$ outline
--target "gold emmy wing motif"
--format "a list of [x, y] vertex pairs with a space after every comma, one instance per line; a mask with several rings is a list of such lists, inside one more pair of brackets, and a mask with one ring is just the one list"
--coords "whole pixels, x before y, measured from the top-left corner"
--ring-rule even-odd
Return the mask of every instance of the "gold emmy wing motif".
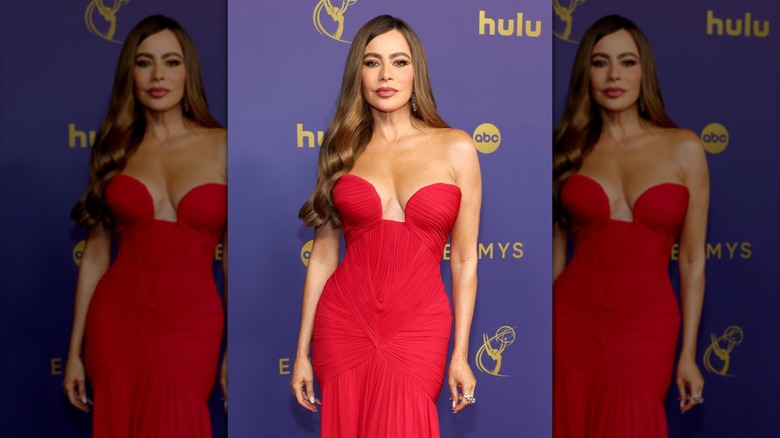
[[570, 0], [569, 4], [565, 7], [561, 5], [559, 0], [553, 0], [553, 6], [555, 15], [561, 19], [565, 25], [563, 32], [559, 33], [554, 31], [553, 34], [557, 37], [568, 42], [577, 43], [577, 41], [571, 40], [570, 37], [572, 29], [572, 15], [577, 6], [583, 4], [587, 0]]
[[[344, 29], [344, 15], [349, 6], [355, 4], [358, 0], [341, 0], [341, 3], [339, 7], [334, 6], [330, 0], [319, 0], [315, 7], [313, 14], [313, 19], [314, 25], [318, 32], [327, 36], [332, 39], [342, 42], [349, 43], [348, 41], [341, 39]], [[335, 31], [329, 32], [323, 24], [321, 18], [323, 9], [331, 19], [336, 23], [337, 27]]]
[[[112, 7], [107, 7], [102, 0], [91, 0], [85, 11], [85, 23], [90, 32], [106, 40], [117, 43], [123, 42], [113, 39], [116, 31], [116, 15], [120, 8], [128, 3], [131, 0], [114, 0]], [[108, 29], [102, 32], [94, 20], [96, 11], [108, 24]], [[100, 28], [104, 28], [103, 24]]]
[[[727, 373], [730, 365], [730, 356], [735, 347], [741, 344], [744, 338], [744, 333], [741, 327], [735, 326], [729, 326], [724, 332], [722, 336], [718, 337], [713, 333], [711, 336], [711, 343], [705, 352], [703, 358], [703, 362], [706, 370], [715, 374], [726, 377], [736, 377]], [[713, 361], [721, 366], [714, 366]], [[713, 358], [713, 352], [717, 359]]]
[[[488, 337], [488, 333], [483, 333], [483, 344], [477, 352], [475, 359], [477, 367], [481, 372], [500, 377], [508, 377], [508, 375], [498, 374], [502, 365], [502, 356], [505, 349], [515, 341], [516, 334], [513, 328], [508, 326], [503, 326], [498, 329], [493, 337]], [[485, 353], [493, 361], [494, 365], [492, 369], [485, 366], [484, 359]]]

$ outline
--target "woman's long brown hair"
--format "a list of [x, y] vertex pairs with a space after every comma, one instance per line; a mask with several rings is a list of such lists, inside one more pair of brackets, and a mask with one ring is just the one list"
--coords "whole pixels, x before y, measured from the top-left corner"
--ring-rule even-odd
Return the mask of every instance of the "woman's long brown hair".
[[182, 47], [186, 72], [185, 87], [186, 110], [182, 109], [185, 117], [204, 127], [219, 127], [219, 123], [210, 115], [202, 81], [196, 49], [192, 40], [180, 24], [173, 19], [160, 15], [155, 15], [146, 18], [137, 24], [129, 33], [122, 47], [117, 65], [110, 104], [108, 112], [98, 131], [91, 155], [90, 172], [88, 187], [71, 212], [71, 217], [78, 225], [91, 226], [102, 222], [106, 227], [113, 227], [113, 217], [105, 202], [104, 194], [107, 186], [112, 177], [123, 169], [126, 163], [143, 139], [146, 128], [146, 123], [143, 106], [135, 96], [133, 74], [136, 53], [139, 46], [147, 37], [167, 29], [174, 33]]
[[337, 180], [343, 175], [351, 170], [357, 157], [363, 152], [373, 135], [373, 120], [370, 108], [363, 96], [361, 74], [365, 48], [374, 38], [392, 30], [397, 30], [403, 34], [410, 47], [414, 75], [413, 84], [417, 110], [410, 113], [429, 127], [440, 128], [448, 127], [436, 110], [435, 102], [429, 77], [427, 59], [419, 37], [414, 32], [403, 20], [387, 15], [381, 15], [367, 22], [357, 33], [352, 43], [346, 60], [336, 112], [333, 119], [325, 133], [319, 155], [316, 188], [299, 211], [299, 216], [307, 226], [319, 227], [329, 222], [335, 226], [341, 226], [341, 221], [332, 201], [332, 192]]
[[602, 122], [598, 105], [592, 99], [589, 72], [593, 47], [604, 37], [620, 30], [626, 30], [633, 38], [638, 48], [642, 72], [639, 116], [658, 127], [672, 127], [676, 126], [665, 112], [656, 70], [654, 58], [648, 39], [635, 23], [628, 19], [617, 15], [609, 15], [598, 20], [585, 32], [577, 51], [572, 70], [564, 113], [554, 132], [553, 167], [553, 221], [566, 229], [569, 225], [569, 217], [561, 203], [560, 192], [568, 177], [579, 170], [585, 158], [600, 138], [602, 126]]

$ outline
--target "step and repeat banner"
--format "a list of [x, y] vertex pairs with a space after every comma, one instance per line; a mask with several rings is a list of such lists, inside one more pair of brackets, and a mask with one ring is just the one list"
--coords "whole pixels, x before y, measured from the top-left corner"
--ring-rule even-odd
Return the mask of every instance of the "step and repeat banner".
[[[288, 390], [297, 339], [303, 281], [313, 232], [297, 219], [298, 209], [314, 187], [318, 148], [335, 108], [347, 49], [359, 26], [384, 12], [402, 18], [416, 30], [425, 47], [438, 108], [447, 123], [471, 134], [478, 149], [483, 178], [483, 201], [479, 243], [479, 286], [468, 361], [476, 374], [479, 403], [456, 416], [450, 413], [447, 387], [438, 401], [442, 437], [551, 436], [550, 147], [553, 124], [560, 118], [577, 41], [594, 20], [614, 12], [633, 19], [647, 33], [654, 50], [667, 110], [676, 123], [699, 134], [707, 151], [713, 189], [707, 245], [707, 292], [696, 357], [706, 380], [705, 405], [680, 416], [673, 388], [667, 400], [670, 437], [778, 436], [780, 395], [779, 251], [780, 193], [776, 171], [780, 163], [779, 4], [762, 1], [623, 2], [618, 0], [488, 1], [338, 0], [205, 2], [130, 0], [86, 0], [43, 5], [0, 1], [0, 190], [2, 239], [0, 289], [0, 377], [6, 385], [0, 399], [0, 436], [90, 437], [92, 417], [71, 407], [60, 389], [71, 326], [74, 291], [85, 231], [75, 226], [67, 215], [87, 184], [90, 147], [107, 108], [121, 40], [135, 23], [154, 12], [174, 17], [189, 31], [198, 47], [210, 108], [218, 120], [229, 126], [229, 245], [231, 282], [228, 335], [230, 348], [230, 416], [224, 415], [217, 390], [211, 400], [214, 437], [235, 436], [317, 437], [319, 417], [298, 407]], [[448, 252], [442, 254], [442, 275], [450, 291]], [[215, 255], [215, 272], [219, 273], [222, 248]]]
[[[227, 123], [226, 46], [227, 7], [224, 2], [199, 2], [197, 9], [186, 0], [84, 0], [61, 2], [0, 1], [0, 98], [0, 194], [2, 202], [2, 271], [0, 291], [0, 379], [5, 387], [0, 395], [0, 437], [90, 437], [92, 417], [70, 406], [61, 387], [70, 334], [76, 280], [85, 231], [68, 218], [70, 210], [87, 186], [91, 146], [108, 107], [116, 64], [124, 37], [139, 20], [158, 13], [177, 19], [191, 35], [199, 52], [203, 78], [211, 111], [221, 123]], [[227, 421], [217, 389], [211, 400], [214, 437], [225, 437]]]
[[[630, 2], [615, 0], [553, 0], [554, 64], [554, 111], [556, 123], [562, 114], [572, 64], [579, 39], [594, 21], [612, 12], [632, 19], [647, 34], [655, 55], [661, 88], [669, 116], [680, 126], [698, 133], [706, 150], [711, 180], [711, 202], [707, 240], [706, 293], [698, 343], [697, 361], [705, 379], [704, 405], [680, 416], [676, 388], [671, 388], [666, 402], [670, 437], [779, 437], [780, 383], [778, 379], [780, 332], [778, 313], [780, 307], [778, 267], [780, 244], [778, 237], [780, 197], [778, 190], [778, 165], [780, 161], [780, 93], [778, 89], [780, 41], [779, 2], [758, 0], [733, 1], [717, 0]], [[671, 267], [674, 282], [679, 281], [675, 262]]]
[[[230, 400], [229, 428], [231, 436], [313, 437], [319, 435], [319, 416], [297, 406], [289, 387], [296, 348], [303, 283], [313, 231], [297, 219], [298, 210], [313, 189], [320, 141], [333, 115], [350, 40], [366, 21], [385, 12], [405, 20], [419, 35], [427, 53], [432, 85], [439, 111], [449, 124], [472, 135], [479, 153], [483, 178], [483, 200], [479, 244], [479, 282], [476, 310], [471, 335], [469, 362], [476, 376], [478, 403], [455, 416], [450, 412], [449, 390], [445, 388], [436, 404], [444, 437], [551, 436], [551, 312], [550, 185], [552, 14], [549, 2], [495, 0], [470, 2], [395, 0], [316, 0], [274, 3], [237, 0], [230, 2], [228, 16], [230, 214], [229, 218], [230, 296], [229, 300]], [[442, 274], [450, 292], [449, 253], [443, 252]]]

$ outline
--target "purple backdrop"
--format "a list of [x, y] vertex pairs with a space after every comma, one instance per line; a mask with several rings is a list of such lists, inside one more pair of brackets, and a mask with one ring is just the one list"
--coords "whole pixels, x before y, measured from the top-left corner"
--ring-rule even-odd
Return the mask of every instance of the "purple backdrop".
[[[550, 195], [551, 87], [551, 14], [549, 3], [526, 1], [456, 2], [382, 1], [356, 0], [343, 9], [343, 40], [350, 40], [361, 25], [378, 14], [389, 13], [403, 18], [416, 30], [426, 47], [434, 90], [441, 114], [451, 125], [473, 134], [481, 151], [484, 192], [480, 237], [479, 292], [471, 337], [470, 362], [478, 380], [478, 404], [455, 417], [449, 412], [446, 388], [438, 401], [443, 436], [481, 437], [490, 436], [550, 436], [551, 411]], [[230, 265], [231, 279], [229, 336], [231, 389], [230, 432], [238, 436], [317, 436], [319, 417], [298, 407], [289, 391], [290, 374], [296, 345], [307, 244], [314, 234], [297, 219], [297, 211], [315, 185], [318, 132], [325, 130], [333, 113], [348, 44], [334, 39], [338, 23], [322, 9], [323, 1], [275, 3], [272, 11], [251, 0], [230, 1], [228, 16], [229, 66]], [[497, 365], [486, 354], [479, 356], [485, 333], [495, 349], [497, 332], [503, 327], [516, 335], [504, 351], [499, 376], [490, 375]], [[449, 289], [449, 263], [441, 267]]]
[[[0, 378], [4, 383], [0, 404], [0, 437], [90, 437], [91, 416], [69, 406], [60, 386], [69, 340], [80, 243], [86, 234], [68, 218], [70, 209], [87, 186], [91, 131], [96, 131], [107, 110], [120, 44], [109, 40], [122, 40], [133, 25], [150, 14], [161, 13], [177, 19], [190, 33], [198, 48], [211, 110], [219, 121], [226, 122], [226, 4], [206, 1], [194, 9], [189, 1], [102, 0], [109, 8], [116, 3], [114, 36], [110, 39], [108, 22], [94, 8], [98, 0], [59, 2], [0, 2], [0, 116], [0, 193], [2, 202], [0, 304]], [[226, 437], [226, 418], [216, 391], [212, 403], [214, 437]]]
[[[478, 380], [479, 404], [461, 416], [449, 415], [446, 388], [439, 403], [443, 436], [550, 436], [550, 349], [549, 153], [552, 122], [559, 118], [576, 45], [551, 36], [567, 34], [566, 21], [539, 2], [498, 0], [455, 6], [448, 2], [356, 0], [344, 12], [342, 39], [349, 40], [363, 22], [383, 12], [401, 16], [415, 28], [426, 46], [439, 110], [448, 122], [480, 139], [499, 134], [501, 145], [478, 141], [484, 182], [478, 300], [469, 358]], [[330, 38], [338, 28], [317, 1], [267, 4], [244, 0], [198, 5], [178, 0], [157, 3], [130, 0], [116, 12], [115, 39], [121, 39], [138, 19], [156, 12], [174, 17], [186, 27], [198, 45], [211, 109], [220, 121], [230, 121], [231, 387], [230, 431], [233, 436], [317, 436], [317, 418], [296, 406], [287, 389], [295, 346], [307, 243], [313, 234], [296, 219], [297, 210], [314, 185], [318, 135], [331, 118], [348, 45]], [[777, 177], [780, 114], [778, 2], [662, 1], [643, 4], [616, 0], [586, 0], [569, 12], [569, 40], [578, 40], [589, 24], [607, 13], [620, 13], [636, 20], [653, 43], [668, 111], [677, 123], [700, 134], [707, 148], [712, 180], [712, 201], [708, 239], [707, 294], [700, 335], [698, 357], [706, 382], [706, 405], [682, 417], [677, 413], [674, 390], [670, 391], [668, 410], [671, 437], [778, 436], [780, 398], [778, 237], [780, 188]], [[40, 5], [2, 0], [0, 4], [0, 199], [2, 205], [0, 267], [0, 377], [6, 384], [0, 403], [0, 436], [88, 436], [90, 417], [69, 407], [59, 387], [69, 335], [79, 242], [85, 235], [66, 215], [86, 185], [90, 131], [96, 131], [106, 109], [119, 45], [101, 37], [109, 27], [88, 1], [50, 6], [43, 14]], [[491, 339], [503, 325], [513, 328], [516, 337], [503, 353], [502, 377], [490, 375], [496, 363], [478, 355], [484, 333]], [[225, 436], [225, 417], [216, 394], [212, 401], [215, 437]], [[230, 42], [228, 91], [226, 95], [226, 32]], [[441, 267], [449, 285], [449, 267]]]
[[[589, 25], [604, 15], [616, 13], [633, 19], [647, 35], [653, 47], [667, 111], [677, 124], [700, 134], [706, 149], [711, 177], [711, 202], [707, 241], [706, 296], [699, 337], [697, 359], [705, 380], [705, 405], [680, 416], [676, 388], [671, 389], [666, 403], [670, 437], [779, 437], [780, 383], [778, 379], [780, 332], [778, 317], [780, 282], [777, 269], [780, 258], [778, 232], [780, 195], [778, 185], [780, 100], [778, 87], [780, 42], [778, 24], [779, 2], [758, 0], [734, 2], [719, 0], [628, 2], [618, 0], [554, 1], [562, 9], [554, 18], [554, 102], [556, 123], [562, 113], [576, 44], [559, 38], [568, 35], [570, 40], [578, 41]], [[673, 280], [679, 280], [675, 262], [671, 267]], [[566, 16], [571, 24], [567, 33]], [[750, 31], [744, 25], [749, 19]]]

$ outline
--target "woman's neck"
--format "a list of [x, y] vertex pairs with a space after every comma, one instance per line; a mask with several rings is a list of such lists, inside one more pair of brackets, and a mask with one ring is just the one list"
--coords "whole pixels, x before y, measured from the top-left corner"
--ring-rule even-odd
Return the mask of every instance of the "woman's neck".
[[637, 107], [635, 105], [630, 108], [617, 112], [607, 111], [602, 109], [600, 112], [602, 121], [601, 136], [619, 143], [638, 134], [647, 130], [647, 125], [643, 123], [639, 115]]
[[415, 122], [408, 108], [403, 108], [396, 111], [388, 113], [376, 111], [372, 109], [372, 114], [374, 123], [373, 130], [373, 137], [389, 144], [395, 143], [420, 130], [418, 126], [419, 122]]
[[154, 140], [162, 144], [164, 144], [177, 137], [192, 130], [193, 123], [184, 117], [179, 107], [163, 112], [145, 111], [146, 121], [146, 137]]

